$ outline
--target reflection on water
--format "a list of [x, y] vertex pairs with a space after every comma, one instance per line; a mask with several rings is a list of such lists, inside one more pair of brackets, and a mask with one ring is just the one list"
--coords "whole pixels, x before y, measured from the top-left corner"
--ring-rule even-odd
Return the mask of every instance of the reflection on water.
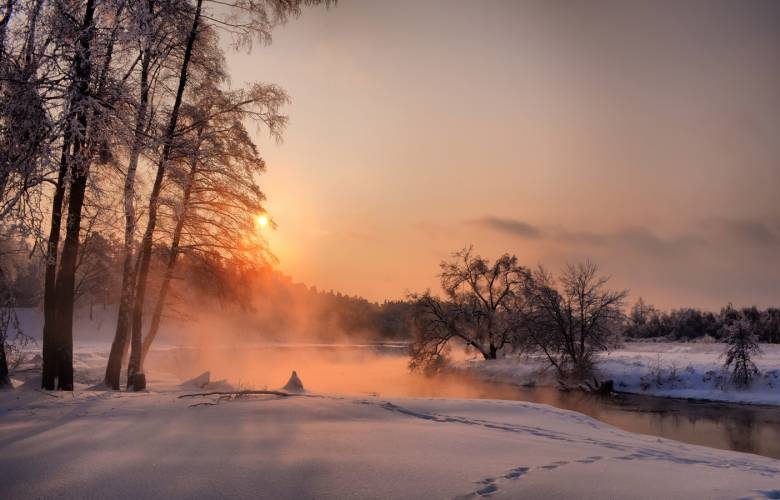
[[[544, 403], [553, 406], [582, 413], [625, 430], [672, 439], [694, 444], [745, 452], [780, 458], [780, 410], [770, 407], [716, 403], [625, 394], [608, 397], [603, 397], [576, 392], [564, 393], [550, 387], [540, 388], [515, 387], [515, 394], [507, 399]], [[501, 395], [506, 396], [506, 392], [502, 390]]]
[[705, 402], [623, 394], [607, 398], [576, 392], [562, 392], [550, 387], [526, 387], [482, 381], [463, 374], [448, 374], [430, 378], [408, 372], [406, 352], [402, 346], [357, 346], [287, 345], [283, 346], [253, 346], [188, 349], [177, 348], [150, 353], [150, 363], [186, 378], [207, 370], [212, 371], [213, 379], [222, 378], [245, 387], [273, 388], [282, 386], [293, 370], [297, 370], [306, 388], [312, 392], [387, 397], [432, 397], [518, 400], [545, 404], [582, 413], [625, 430], [677, 440], [689, 443], [780, 458], [780, 408]]

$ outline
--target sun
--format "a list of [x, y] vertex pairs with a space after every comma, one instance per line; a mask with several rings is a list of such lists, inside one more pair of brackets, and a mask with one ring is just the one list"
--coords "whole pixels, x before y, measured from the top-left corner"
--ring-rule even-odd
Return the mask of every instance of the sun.
[[265, 215], [258, 215], [257, 220], [257, 224], [261, 227], [265, 227], [269, 224], [269, 220], [267, 216]]

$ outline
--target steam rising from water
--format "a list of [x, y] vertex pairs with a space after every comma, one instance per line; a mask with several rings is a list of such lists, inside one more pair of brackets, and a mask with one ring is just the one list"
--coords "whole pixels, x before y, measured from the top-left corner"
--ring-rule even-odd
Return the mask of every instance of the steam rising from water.
[[[369, 340], [379, 338], [369, 331], [356, 336], [344, 333], [321, 313], [317, 304], [308, 303], [293, 293], [287, 303], [271, 293], [271, 301], [287, 327], [283, 331], [269, 320], [268, 305], [257, 299], [253, 311], [217, 314], [187, 310], [188, 321], [167, 321], [165, 330], [149, 355], [146, 366], [149, 371], [167, 372], [175, 375], [181, 380], [187, 380], [209, 370], [212, 381], [224, 380], [239, 388], [270, 389], [280, 388], [285, 384], [293, 370], [297, 371], [307, 391], [326, 394], [428, 397], [491, 398], [512, 397], [491, 385], [451, 374], [431, 377], [409, 371], [406, 343], [400, 342], [381, 343]], [[453, 352], [459, 360], [467, 355], [462, 352]]]
[[297, 372], [307, 390], [316, 393], [355, 395], [408, 396], [418, 397], [501, 398], [504, 391], [504, 397], [511, 398], [512, 389], [497, 387], [455, 375], [442, 375], [431, 377], [409, 371], [406, 347], [402, 344], [360, 345], [287, 344], [283, 345], [248, 345], [200, 348], [188, 347], [163, 349], [152, 352], [149, 359], [150, 368], [173, 373], [183, 380], [193, 377], [206, 370], [210, 371], [212, 380], [224, 379], [233, 385], [243, 388], [275, 389], [283, 386], [293, 370]]

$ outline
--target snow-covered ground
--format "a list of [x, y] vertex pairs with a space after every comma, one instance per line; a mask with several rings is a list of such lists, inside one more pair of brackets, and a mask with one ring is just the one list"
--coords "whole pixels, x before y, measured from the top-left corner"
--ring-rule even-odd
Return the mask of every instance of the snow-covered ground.
[[[625, 343], [622, 348], [601, 356], [598, 368], [600, 379], [613, 379], [619, 391], [660, 396], [746, 403], [780, 405], [780, 345], [761, 345], [763, 353], [754, 359], [761, 373], [748, 389], [740, 390], [729, 384], [728, 374], [723, 372], [721, 355], [725, 344], [713, 343]], [[547, 364], [542, 360], [511, 356], [493, 361], [472, 360], [465, 362], [465, 366], [485, 379], [522, 384], [535, 383], [554, 383], [550, 373], [541, 372]]]
[[[181, 385], [174, 374], [150, 371], [150, 393], [122, 393], [100, 390], [81, 384], [74, 394], [47, 394], [37, 390], [37, 375], [31, 370], [15, 390], [0, 392], [0, 498], [203, 498], [226, 497], [257, 498], [442, 498], [490, 496], [508, 498], [780, 498], [780, 460], [701, 447], [623, 431], [583, 415], [543, 405], [511, 401], [390, 398], [309, 394], [289, 397], [262, 395], [220, 400], [218, 395], [180, 398], [199, 389]], [[83, 349], [76, 352], [78, 373], [99, 375], [106, 358], [96, 349]]]

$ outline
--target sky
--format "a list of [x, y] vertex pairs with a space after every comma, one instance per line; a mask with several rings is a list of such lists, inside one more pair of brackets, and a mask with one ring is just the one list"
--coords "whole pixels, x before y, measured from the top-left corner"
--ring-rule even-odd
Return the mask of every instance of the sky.
[[661, 308], [691, 306], [715, 309], [731, 301], [736, 305], [780, 306], [780, 1], [566, 1], [432, 0], [420, 1], [340, 0], [335, 8], [310, 9], [275, 32], [272, 44], [229, 54], [228, 63], [234, 88], [251, 81], [276, 82], [292, 97], [284, 143], [276, 145], [262, 129], [254, 131], [269, 169], [261, 180], [277, 230], [268, 233], [280, 270], [306, 284], [381, 301], [438, 286], [438, 263], [467, 244], [489, 259], [508, 251], [529, 267], [543, 265], [554, 272], [567, 263], [591, 258], [611, 280], [610, 284]]

